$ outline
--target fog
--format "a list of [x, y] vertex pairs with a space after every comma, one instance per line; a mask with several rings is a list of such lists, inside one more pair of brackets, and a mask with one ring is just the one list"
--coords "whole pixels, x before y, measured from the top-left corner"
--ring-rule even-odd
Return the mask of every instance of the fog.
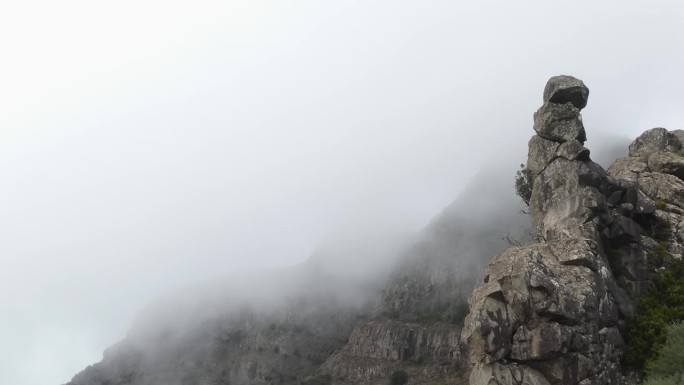
[[[324, 245], [345, 244], [339, 240], [416, 233], [457, 197], [485, 164], [495, 164], [512, 178], [517, 165], [525, 160], [533, 113], [540, 106], [543, 87], [550, 75], [569, 74], [581, 78], [592, 91], [583, 115], [590, 149], [613, 148], [651, 127], [683, 128], [684, 8], [676, 1], [474, 2], [436, 1], [232, 1], [218, 2], [122, 1], [109, 3], [80, 1], [25, 1], [0, 4], [0, 174], [4, 183], [0, 191], [0, 341], [0, 384], [59, 384], [101, 357], [103, 349], [124, 337], [139, 312], [164, 293], [214, 279], [219, 275], [282, 268], [300, 263]], [[606, 165], [609, 157], [596, 150], [593, 157]]]

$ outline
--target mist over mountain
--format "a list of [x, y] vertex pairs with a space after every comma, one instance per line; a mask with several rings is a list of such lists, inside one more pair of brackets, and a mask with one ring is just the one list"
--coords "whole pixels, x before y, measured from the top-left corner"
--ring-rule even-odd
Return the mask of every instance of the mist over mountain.
[[[109, 384], [262, 383], [298, 383], [344, 378], [350, 383], [381, 380], [397, 369], [431, 368], [422, 375], [423, 381], [456, 381], [465, 362], [458, 336], [467, 308], [466, 302], [488, 262], [512, 242], [530, 243], [533, 232], [524, 205], [512, 188], [517, 163], [511, 159], [500, 159], [479, 171], [457, 198], [419, 232], [381, 235], [381, 230], [326, 241], [303, 263], [289, 267], [256, 270], [238, 275], [222, 275], [189, 287], [181, 287], [159, 299], [142, 312], [124, 340], [105, 352], [104, 359], [76, 376], [69, 384]], [[624, 154], [624, 147], [617, 149], [612, 143], [596, 152], [607, 158]]]
[[[321, 369], [315, 377], [356, 372], [360, 377], [389, 374], [402, 356], [431, 364], [423, 379], [448, 377], [439, 364], [459, 355], [457, 330], [449, 326], [461, 318], [470, 287], [477, 286], [487, 262], [511, 241], [526, 243], [526, 218], [512, 189], [512, 179], [527, 154], [532, 112], [538, 108], [546, 79], [557, 74], [574, 74], [591, 86], [591, 102], [581, 111], [592, 159], [606, 169], [646, 128], [682, 128], [684, 50], [680, 50], [684, 7], [669, 0], [614, 2], [577, 1], [570, 3], [490, 0], [479, 2], [380, 0], [369, 2], [202, 0], [191, 2], [148, 0], [108, 2], [26, 0], [0, 4], [0, 173], [4, 182], [0, 194], [0, 299], [5, 316], [0, 318], [0, 383], [34, 385], [65, 383], [88, 365], [101, 361], [103, 350], [130, 336], [117, 351], [167, 330], [182, 357], [194, 356], [175, 341], [190, 330], [215, 330], [200, 338], [212, 339], [226, 323], [273, 341], [282, 333], [259, 334], [295, 313], [306, 319], [339, 319], [338, 327], [301, 335], [299, 353], [315, 358], [295, 374]], [[223, 347], [235, 367], [252, 368], [250, 354], [229, 343]], [[268, 314], [259, 324], [235, 319], [248, 302], [251, 314]], [[298, 362], [289, 351], [290, 361], [268, 360], [281, 373]], [[265, 378], [260, 365], [234, 378]], [[322, 305], [320, 314], [312, 304], [292, 312], [299, 297]], [[324, 366], [317, 363], [331, 348], [339, 353]], [[193, 328], [210, 319], [214, 327]]]

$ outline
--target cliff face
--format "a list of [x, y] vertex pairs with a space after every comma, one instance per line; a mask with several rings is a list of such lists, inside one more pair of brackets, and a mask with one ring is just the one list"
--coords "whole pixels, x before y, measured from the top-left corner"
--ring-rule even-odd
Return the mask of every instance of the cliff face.
[[[654, 217], [648, 218], [637, 218], [646, 231], [643, 235], [642, 242], [647, 251], [652, 250], [659, 242], [665, 244], [672, 255], [681, 255], [684, 249], [684, 130], [678, 130], [668, 131], [663, 128], [655, 128], [645, 132], [629, 146], [629, 156], [618, 159], [608, 170], [608, 174], [616, 178], [628, 181], [639, 188], [640, 192], [650, 198], [652, 202], [644, 199], [647, 211], [654, 212]], [[625, 269], [631, 268], [628, 264]]]
[[356, 384], [375, 383], [387, 378], [395, 370], [406, 370], [411, 383], [443, 383], [456, 384], [468, 382], [463, 376], [468, 359], [459, 337], [463, 322], [468, 310], [467, 299], [490, 257], [504, 249], [508, 243], [503, 239], [507, 234], [513, 239], [525, 239], [530, 228], [528, 218], [520, 212], [522, 205], [513, 194], [501, 198], [500, 191], [510, 187], [510, 174], [503, 178], [493, 178], [494, 170], [488, 170], [478, 175], [456, 201], [430, 223], [419, 242], [412, 245], [385, 285], [377, 307], [368, 319], [360, 322], [355, 328], [345, 346], [330, 357], [320, 371], [331, 376], [334, 384]]
[[[530, 141], [527, 166], [532, 187], [530, 213], [542, 241], [531, 246], [510, 248], [495, 258], [485, 270], [484, 282], [473, 293], [470, 299], [471, 310], [461, 337], [469, 345], [472, 368], [470, 384], [629, 384], [620, 365], [625, 349], [625, 319], [636, 312], [635, 304], [627, 293], [638, 295], [647, 291], [651, 285], [646, 254], [656, 246], [656, 231], [665, 237], [671, 252], [681, 252], [682, 236], [680, 229], [684, 187], [682, 180], [681, 133], [655, 129], [646, 132], [629, 146], [630, 156], [617, 160], [608, 173], [590, 160], [589, 151], [583, 146], [586, 136], [580, 113], [587, 102], [589, 91], [580, 80], [566, 76], [551, 78], [544, 91], [544, 104], [534, 115], [534, 135]], [[665, 222], [675, 224], [663, 233], [657, 226]]]

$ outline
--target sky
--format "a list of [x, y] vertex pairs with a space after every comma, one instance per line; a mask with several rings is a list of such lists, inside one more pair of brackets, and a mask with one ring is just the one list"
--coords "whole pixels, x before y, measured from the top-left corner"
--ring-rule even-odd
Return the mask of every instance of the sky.
[[15, 385], [62, 384], [89, 364], [99, 361], [103, 349], [122, 338], [140, 309], [167, 290], [225, 272], [289, 265], [303, 261], [325, 240], [340, 234], [386, 231], [417, 231], [452, 201], [484, 163], [512, 169], [525, 160], [533, 113], [541, 104], [542, 89], [550, 75], [567, 74], [582, 78], [592, 92], [583, 115], [590, 147], [615, 138], [633, 138], [648, 128], [684, 129], [684, 24], [684, 7], [676, 1], [408, 1], [402, 0], [346, 1], [40, 1], [0, 1], [0, 327], [0, 383]]

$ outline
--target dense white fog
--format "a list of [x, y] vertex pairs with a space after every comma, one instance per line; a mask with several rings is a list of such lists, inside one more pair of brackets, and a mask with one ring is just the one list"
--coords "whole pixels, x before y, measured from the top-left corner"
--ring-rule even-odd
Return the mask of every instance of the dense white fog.
[[452, 202], [484, 165], [497, 164], [512, 184], [516, 167], [526, 158], [534, 110], [540, 106], [543, 87], [550, 75], [569, 74], [582, 79], [592, 91], [583, 116], [589, 139], [594, 158], [606, 165], [615, 150], [649, 127], [684, 129], [684, 49], [684, 8], [676, 1], [585, 1], [563, 2], [521, 1], [222, 1], [24, 1], [0, 3], [0, 232], [0, 384], [58, 385], [101, 357], [103, 349], [122, 338], [141, 309], [163, 293], [222, 275], [297, 264], [325, 245], [330, 248], [340, 239], [415, 233]]

